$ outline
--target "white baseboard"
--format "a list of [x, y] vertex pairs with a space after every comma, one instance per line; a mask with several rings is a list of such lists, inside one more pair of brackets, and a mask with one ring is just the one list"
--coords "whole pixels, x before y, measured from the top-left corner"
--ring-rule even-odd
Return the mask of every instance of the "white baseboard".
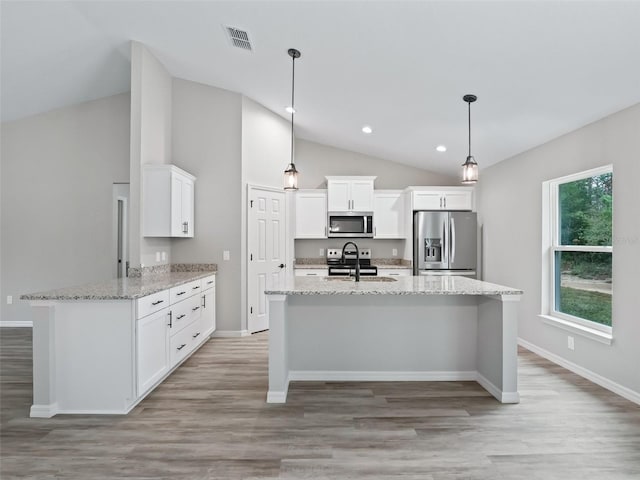
[[50, 418], [58, 413], [58, 407], [57, 402], [53, 404], [41, 405], [32, 405], [30, 409], [30, 418]]
[[476, 374], [476, 381], [486, 390], [493, 396], [502, 403], [519, 403], [520, 401], [519, 392], [503, 392], [496, 386], [485, 377], [478, 372]]
[[287, 391], [279, 391], [281, 392], [273, 391], [268, 391], [267, 396], [267, 403], [286, 403]]
[[0, 321], [0, 328], [7, 327], [25, 327], [32, 328], [33, 326], [33, 322], [31, 321]]
[[518, 344], [523, 347], [552, 362], [563, 367], [580, 376], [637, 404], [640, 405], [640, 393], [623, 386], [579, 365], [569, 361], [560, 356], [548, 351], [529, 342], [521, 338], [518, 338]]
[[234, 330], [236, 331], [228, 330], [215, 330], [211, 337], [224, 338], [245, 337], [250, 335], [250, 332], [247, 330]]
[[294, 381], [404, 381], [475, 381], [477, 377], [477, 371], [366, 371], [292, 371], [289, 371], [289, 380]]

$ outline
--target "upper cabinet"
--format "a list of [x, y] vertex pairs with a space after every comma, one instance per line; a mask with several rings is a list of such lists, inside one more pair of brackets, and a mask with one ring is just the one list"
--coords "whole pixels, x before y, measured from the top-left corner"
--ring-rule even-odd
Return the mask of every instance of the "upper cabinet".
[[474, 187], [409, 187], [411, 195], [412, 210], [447, 210], [470, 211], [474, 210]]
[[405, 238], [404, 219], [404, 204], [405, 200], [403, 191], [397, 190], [376, 190], [374, 193], [374, 238], [400, 239]]
[[327, 238], [327, 190], [298, 190], [295, 195], [295, 238]]
[[194, 185], [196, 177], [173, 165], [143, 165], [143, 176], [142, 210], [143, 218], [143, 237], [182, 237], [190, 238], [194, 236]]
[[327, 176], [328, 212], [372, 212], [374, 208], [374, 181], [376, 177], [358, 176], [349, 177], [345, 176]]

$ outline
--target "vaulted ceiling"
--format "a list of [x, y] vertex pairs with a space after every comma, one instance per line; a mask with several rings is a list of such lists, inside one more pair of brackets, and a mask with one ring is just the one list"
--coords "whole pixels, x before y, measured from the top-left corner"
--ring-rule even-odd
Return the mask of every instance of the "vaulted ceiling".
[[[456, 174], [467, 153], [467, 106], [462, 99], [463, 94], [475, 93], [479, 100], [472, 105], [472, 151], [481, 169], [640, 101], [640, 1], [551, 2], [547, 1], [233, 1], [115, 1], [45, 2], [1, 1], [1, 103], [4, 122], [56, 108], [129, 90], [130, 79], [129, 40], [139, 40], [152, 51], [174, 76], [240, 92], [286, 118], [285, 107], [290, 103], [291, 61], [286, 49], [293, 47], [303, 52], [296, 64], [296, 130], [299, 137], [444, 173]], [[248, 31], [254, 49], [250, 52], [232, 46], [224, 29], [225, 24]], [[374, 133], [365, 136], [360, 128], [371, 124]], [[449, 149], [442, 154], [434, 149], [441, 143]]]

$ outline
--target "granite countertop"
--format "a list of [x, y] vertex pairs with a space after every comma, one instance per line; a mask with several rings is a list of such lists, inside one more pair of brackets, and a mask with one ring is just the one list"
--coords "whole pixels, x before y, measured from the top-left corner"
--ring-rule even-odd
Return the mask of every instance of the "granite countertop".
[[142, 276], [107, 280], [107, 281], [76, 286], [66, 287], [52, 290], [21, 295], [20, 300], [130, 300], [139, 298], [186, 283], [206, 277], [217, 273], [217, 266], [213, 264], [203, 264], [203, 269], [188, 271], [162, 271]]
[[344, 280], [339, 277], [329, 280], [325, 277], [295, 277], [282, 285], [266, 291], [266, 294], [275, 295], [520, 295], [524, 292], [521, 290], [459, 276], [408, 276], [406, 277], [396, 277], [396, 281], [369, 281], [365, 279], [358, 282]]

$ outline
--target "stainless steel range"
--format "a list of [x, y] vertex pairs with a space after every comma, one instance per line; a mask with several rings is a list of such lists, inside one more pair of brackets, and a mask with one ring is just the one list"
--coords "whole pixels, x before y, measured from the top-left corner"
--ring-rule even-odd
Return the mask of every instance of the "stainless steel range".
[[[346, 250], [342, 260], [342, 248], [328, 248], [327, 253], [328, 276], [355, 276], [357, 257], [355, 250]], [[359, 249], [360, 276], [377, 276], [377, 267], [371, 264], [371, 248]]]

